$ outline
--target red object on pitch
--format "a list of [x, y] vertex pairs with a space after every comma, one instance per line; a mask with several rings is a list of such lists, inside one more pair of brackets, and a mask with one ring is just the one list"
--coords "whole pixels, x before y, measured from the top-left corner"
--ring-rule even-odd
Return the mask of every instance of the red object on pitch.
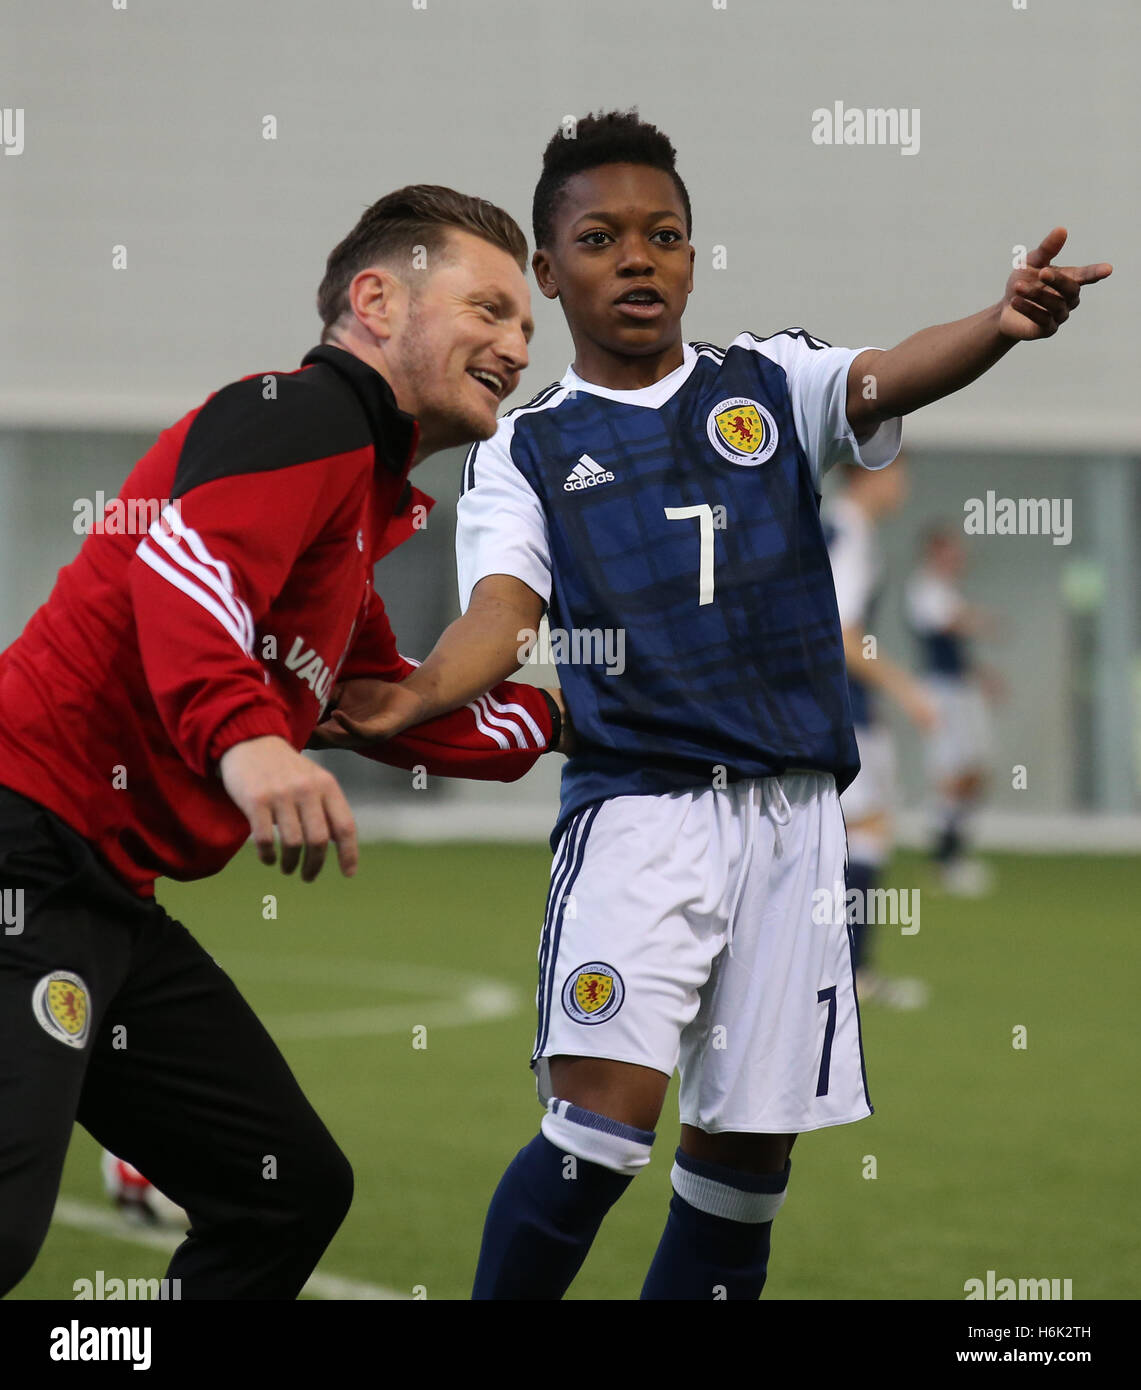
[[141, 1172], [125, 1161], [112, 1156], [112, 1162], [107, 1166], [111, 1169], [110, 1178], [114, 1181], [117, 1197], [125, 1201], [136, 1200], [143, 1200], [152, 1185]]

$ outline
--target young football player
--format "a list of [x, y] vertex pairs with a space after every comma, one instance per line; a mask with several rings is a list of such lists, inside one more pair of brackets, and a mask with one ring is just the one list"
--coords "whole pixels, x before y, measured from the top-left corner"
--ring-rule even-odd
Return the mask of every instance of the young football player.
[[[647, 1162], [670, 1074], [680, 1068], [682, 1125], [667, 1223], [641, 1295], [647, 1299], [756, 1299], [765, 1283], [772, 1221], [784, 1199], [795, 1135], [869, 1115], [844, 897], [845, 837], [838, 795], [858, 771], [841, 631], [818, 507], [822, 473], [843, 459], [881, 468], [899, 451], [902, 415], [970, 383], [1020, 340], [1050, 336], [1077, 303], [1080, 286], [1104, 278], [1111, 267], [1051, 268], [1066, 233], [1053, 230], [995, 304], [961, 321], [924, 330], [891, 350], [834, 348], [798, 327], [763, 337], [743, 332], [725, 349], [682, 341], [681, 318], [694, 283], [690, 202], [668, 138], [630, 112], [589, 117], [550, 141], [534, 199], [534, 270], [541, 293], [562, 303], [576, 353], [565, 376], [503, 419], [495, 436], [469, 452], [457, 526], [462, 615], [445, 633], [424, 665], [399, 687], [357, 686], [324, 729], [354, 747], [465, 701], [514, 669], [547, 608], [552, 634], [572, 657], [559, 671], [579, 746], [564, 770], [550, 891], [540, 945], [539, 1023], [533, 1058], [547, 1106], [540, 1132], [511, 1162], [490, 1204], [475, 1283], [476, 1299], [558, 1299], [573, 1280], [608, 1209]], [[602, 657], [606, 634], [622, 634], [624, 669]]]
[[853, 722], [860, 754], [860, 770], [840, 799], [848, 837], [847, 889], [858, 894], [850, 920], [859, 999], [898, 1009], [922, 1008], [928, 994], [922, 980], [882, 975], [873, 965], [875, 891], [892, 850], [896, 796], [896, 756], [892, 730], [882, 716], [881, 703], [894, 703], [919, 730], [931, 730], [936, 722], [935, 706], [917, 679], [880, 649], [873, 630], [884, 591], [883, 569], [877, 549], [877, 524], [903, 507], [908, 491], [908, 472], [901, 453], [890, 469], [870, 469], [847, 463], [834, 471], [843, 475], [843, 490], [824, 500], [822, 516], [834, 582], [847, 665]]
[[992, 887], [989, 866], [969, 854], [970, 822], [988, 785], [991, 736], [987, 697], [996, 698], [1002, 691], [1002, 682], [973, 658], [973, 640], [995, 634], [996, 615], [967, 600], [961, 590], [967, 557], [962, 534], [943, 524], [929, 526], [921, 540], [919, 565], [905, 585], [906, 614], [917, 641], [918, 661], [924, 684], [939, 716], [926, 738], [928, 780], [933, 801], [934, 837], [931, 852], [946, 891], [959, 896], [980, 896]]

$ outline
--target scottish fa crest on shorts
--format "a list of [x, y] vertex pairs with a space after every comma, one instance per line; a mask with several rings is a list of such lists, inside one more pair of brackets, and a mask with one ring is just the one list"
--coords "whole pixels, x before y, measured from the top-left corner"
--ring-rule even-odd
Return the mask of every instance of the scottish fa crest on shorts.
[[53, 971], [40, 980], [34, 989], [32, 1005], [37, 1022], [51, 1036], [71, 1047], [82, 1048], [87, 1040], [90, 1019], [88, 990], [81, 978], [71, 972]]
[[573, 1021], [590, 1025], [601, 1023], [614, 1016], [620, 1008], [624, 999], [624, 987], [621, 977], [614, 968], [602, 962], [591, 962], [580, 967], [569, 975], [563, 989], [562, 998], [564, 1010]]
[[731, 461], [746, 466], [760, 465], [771, 457], [777, 446], [778, 432], [773, 416], [756, 401], [749, 398], [728, 398], [714, 407], [707, 418], [707, 432], [709, 440], [721, 455]]

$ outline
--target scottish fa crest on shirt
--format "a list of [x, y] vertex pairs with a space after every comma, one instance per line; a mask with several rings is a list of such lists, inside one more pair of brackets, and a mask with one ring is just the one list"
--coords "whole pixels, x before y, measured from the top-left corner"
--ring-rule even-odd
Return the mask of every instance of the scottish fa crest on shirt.
[[773, 416], [758, 402], [750, 398], [731, 398], [722, 401], [711, 410], [707, 418], [707, 432], [709, 440], [721, 455], [730, 461], [747, 466], [756, 466], [764, 463], [771, 457], [777, 446], [778, 432]]
[[586, 1024], [598, 1024], [614, 1016], [624, 1001], [624, 987], [621, 977], [615, 969], [604, 962], [591, 962], [570, 973], [563, 988], [562, 999], [564, 1010], [573, 1021]]
[[71, 1047], [82, 1048], [87, 1040], [89, 1025], [88, 991], [81, 978], [71, 972], [55, 971], [42, 978], [34, 989], [32, 1007], [38, 1023], [51, 1036]]

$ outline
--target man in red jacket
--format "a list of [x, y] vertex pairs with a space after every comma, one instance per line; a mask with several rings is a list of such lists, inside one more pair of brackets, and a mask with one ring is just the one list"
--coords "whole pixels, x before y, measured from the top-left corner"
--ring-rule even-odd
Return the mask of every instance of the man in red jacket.
[[[430, 452], [492, 435], [500, 402], [518, 384], [531, 331], [524, 234], [501, 209], [443, 188], [416, 185], [379, 200], [331, 255], [317, 301], [325, 332], [298, 370], [251, 375], [224, 388], [159, 436], [17, 641], [0, 656], [0, 880], [5, 928], [0, 944], [0, 1295], [14, 1287], [33, 1262], [49, 1225], [73, 1121], [142, 1171], [189, 1214], [192, 1228], [168, 1268], [186, 1298], [295, 1298], [350, 1206], [352, 1171], [252, 1011], [209, 955], [153, 899], [155, 878], [197, 879], [220, 871], [251, 833], [263, 861], [273, 864], [280, 839], [282, 871], [314, 879], [333, 841], [343, 874], [355, 873], [358, 852], [352, 813], [334, 777], [300, 752], [343, 686], [357, 679], [401, 680], [414, 666], [400, 657], [371, 575], [376, 560], [409, 535], [429, 501], [409, 486], [407, 472]], [[461, 710], [417, 728], [383, 751], [384, 761], [450, 775], [514, 780], [559, 740], [560, 714], [550, 694], [508, 682]]]

